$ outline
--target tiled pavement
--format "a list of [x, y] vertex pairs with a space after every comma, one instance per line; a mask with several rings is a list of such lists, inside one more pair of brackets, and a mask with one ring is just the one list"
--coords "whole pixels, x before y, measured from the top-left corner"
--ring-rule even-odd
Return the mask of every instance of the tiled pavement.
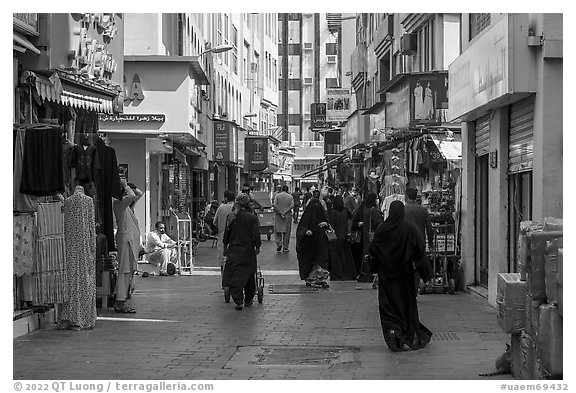
[[[296, 274], [275, 275], [274, 270], [293, 271], [298, 268], [293, 247], [289, 254], [276, 254], [274, 243], [265, 240], [258, 262], [265, 273], [266, 287], [263, 303], [238, 311], [224, 301], [217, 268], [197, 270], [212, 273], [187, 276], [138, 278], [132, 304], [139, 313], [127, 315], [116, 314], [110, 309], [99, 312], [99, 319], [94, 330], [76, 332], [51, 329], [36, 331], [13, 340], [13, 379], [132, 379], [141, 380], [296, 379], [352, 379], [445, 380], [480, 379], [477, 373], [493, 371], [495, 358], [504, 351], [508, 336], [498, 328], [495, 310], [483, 299], [476, 295], [459, 292], [455, 295], [431, 294], [418, 297], [420, 318], [435, 334], [431, 343], [424, 350], [393, 353], [388, 350], [383, 340], [379, 322], [376, 291], [370, 285], [353, 282], [333, 282], [330, 289], [315, 293], [286, 295], [269, 293], [269, 284], [301, 284]], [[208, 242], [201, 244], [196, 265], [216, 267], [215, 251]], [[302, 356], [302, 347], [310, 350], [307, 359]], [[509, 375], [496, 378], [512, 379]]]

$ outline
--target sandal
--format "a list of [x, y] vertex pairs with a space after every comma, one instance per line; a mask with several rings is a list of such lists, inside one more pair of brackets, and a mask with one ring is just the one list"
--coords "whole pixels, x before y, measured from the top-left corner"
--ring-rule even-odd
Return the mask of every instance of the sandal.
[[119, 308], [115, 307], [114, 310], [115, 312], [120, 313], [136, 313], [136, 310], [132, 308], [128, 307], [124, 306], [126, 307], [121, 307]]

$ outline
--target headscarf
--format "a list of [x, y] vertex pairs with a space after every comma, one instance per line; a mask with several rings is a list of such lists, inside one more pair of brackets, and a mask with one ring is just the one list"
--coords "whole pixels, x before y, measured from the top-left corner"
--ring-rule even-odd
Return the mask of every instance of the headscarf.
[[357, 221], [363, 221], [363, 217], [364, 211], [365, 209], [369, 209], [373, 207], [377, 207], [377, 194], [373, 192], [369, 192], [366, 197], [361, 203], [354, 216], [354, 220]]
[[414, 261], [422, 258], [424, 251], [424, 245], [421, 237], [417, 234], [416, 229], [412, 224], [404, 220], [404, 204], [400, 201], [393, 201], [390, 206], [388, 217], [377, 229], [369, 249], [374, 258], [379, 268], [379, 273], [381, 273], [387, 278], [394, 278], [400, 275], [406, 267]]
[[334, 196], [332, 208], [337, 211], [342, 211], [344, 208], [344, 204], [343, 197], [340, 195]]

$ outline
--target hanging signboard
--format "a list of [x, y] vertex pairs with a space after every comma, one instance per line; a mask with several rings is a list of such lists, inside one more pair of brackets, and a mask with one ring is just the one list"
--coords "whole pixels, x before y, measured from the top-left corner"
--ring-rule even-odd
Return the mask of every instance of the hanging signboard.
[[447, 93], [448, 75], [445, 73], [431, 73], [413, 74], [410, 78], [410, 125], [439, 125], [441, 122], [440, 111], [448, 107]]
[[327, 122], [326, 112], [327, 108], [326, 103], [311, 103], [311, 112], [312, 128], [322, 128], [326, 127], [326, 120]]
[[231, 124], [227, 122], [215, 121], [214, 124], [214, 161], [219, 162], [230, 162], [231, 158], [231, 147], [232, 143], [231, 130]]
[[260, 172], [266, 169], [268, 165], [268, 137], [255, 137], [247, 136], [245, 139], [245, 163], [244, 168], [249, 171], [255, 171]]
[[343, 122], [347, 119], [351, 112], [350, 109], [350, 89], [327, 89], [326, 96], [327, 94], [326, 113], [326, 120], [329, 122]]

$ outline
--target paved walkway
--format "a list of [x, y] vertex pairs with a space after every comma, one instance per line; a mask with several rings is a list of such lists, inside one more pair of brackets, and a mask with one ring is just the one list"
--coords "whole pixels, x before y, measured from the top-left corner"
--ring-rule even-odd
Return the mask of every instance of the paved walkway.
[[[455, 295], [431, 294], [418, 297], [421, 321], [435, 333], [431, 342], [424, 350], [393, 353], [385, 346], [378, 317], [377, 294], [370, 284], [351, 282], [332, 282], [330, 289], [307, 294], [283, 294], [269, 293], [269, 285], [300, 284], [293, 242], [289, 254], [276, 253], [274, 242], [264, 240], [259, 263], [265, 273], [266, 287], [263, 303], [238, 311], [224, 301], [216, 261], [209, 242], [201, 244], [193, 276], [182, 276], [137, 278], [132, 304], [138, 310], [137, 314], [123, 315], [114, 313], [112, 309], [98, 311], [99, 319], [93, 331], [61, 331], [53, 329], [40, 330], [13, 340], [14, 357], [13, 368], [14, 379], [143, 379], [175, 380], [260, 379], [353, 379], [442, 380], [480, 379], [477, 373], [494, 371], [494, 359], [502, 353], [509, 338], [498, 327], [495, 310], [483, 299], [476, 295], [459, 292]], [[509, 375], [495, 378], [511, 379]], [[290, 273], [273, 274], [283, 270]]]

